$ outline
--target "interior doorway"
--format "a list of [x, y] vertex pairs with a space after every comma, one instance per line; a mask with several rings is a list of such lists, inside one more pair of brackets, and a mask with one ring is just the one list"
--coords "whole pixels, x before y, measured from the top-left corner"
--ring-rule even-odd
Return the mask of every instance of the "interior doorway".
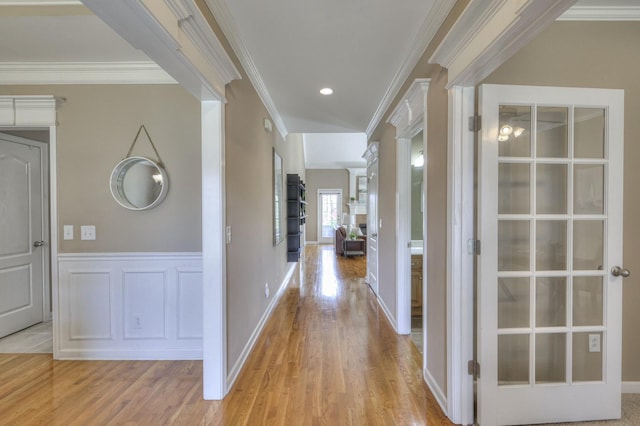
[[342, 211], [342, 189], [318, 189], [318, 244], [329, 244], [333, 242], [335, 231], [335, 226], [341, 223]]
[[[31, 131], [10, 129], [0, 133], [0, 190], [2, 194], [0, 232], [3, 236], [0, 243], [0, 347], [15, 352], [30, 352], [28, 348], [35, 347], [34, 352], [52, 352], [51, 300], [50, 259], [49, 206], [49, 162], [48, 153], [49, 131]], [[31, 327], [42, 323], [36, 332], [27, 332]]]
[[424, 234], [424, 150], [423, 131], [421, 130], [411, 139], [410, 150], [410, 194], [408, 198], [410, 215], [410, 276], [411, 288], [410, 292], [411, 308], [411, 338], [420, 353], [424, 353], [424, 318], [423, 314], [424, 304], [423, 276]]

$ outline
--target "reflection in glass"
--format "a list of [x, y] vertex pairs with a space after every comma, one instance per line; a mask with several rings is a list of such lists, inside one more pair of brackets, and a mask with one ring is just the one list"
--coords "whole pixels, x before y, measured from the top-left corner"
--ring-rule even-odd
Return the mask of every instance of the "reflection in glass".
[[506, 163], [500, 163], [498, 173], [499, 186], [498, 193], [498, 214], [528, 214], [530, 211], [530, 164]]
[[602, 270], [603, 266], [604, 228], [604, 222], [596, 220], [574, 220], [573, 240], [573, 270]]
[[[572, 359], [573, 361], [572, 372], [573, 382], [596, 381], [602, 381], [603, 367], [603, 352], [604, 348], [603, 341], [603, 332], [586, 332], [584, 333], [573, 333], [572, 339], [573, 353]], [[599, 340], [601, 350], [596, 352], [589, 352], [589, 336], [593, 336], [594, 338]]]
[[529, 270], [530, 264], [530, 228], [529, 221], [499, 221], [498, 228], [498, 270], [503, 271], [514, 271]]
[[567, 165], [563, 164], [538, 164], [536, 167], [537, 172], [536, 177], [536, 214], [567, 214]]
[[575, 158], [604, 158], [605, 110], [601, 108], [575, 108], [574, 115], [574, 146]]
[[530, 291], [530, 278], [498, 278], [498, 328], [502, 329], [509, 328], [514, 328], [529, 327]]
[[538, 277], [536, 280], [536, 327], [566, 326], [566, 307], [567, 289], [565, 277]]
[[499, 156], [504, 157], [529, 157], [531, 152], [531, 107], [526, 106], [506, 105], [500, 105], [499, 110], [499, 120], [500, 128], [497, 136], [499, 144]]
[[539, 158], [544, 157], [563, 158], [567, 158], [568, 150], [568, 109], [565, 107], [538, 107], [537, 112], [537, 149], [536, 156]]
[[566, 382], [566, 335], [563, 333], [551, 333], [547, 334], [537, 334], [535, 337], [535, 375], [536, 384], [547, 383], [562, 383]]
[[574, 167], [574, 214], [603, 214], [604, 210], [604, 165], [580, 165], [576, 164]]
[[498, 335], [498, 381], [499, 385], [529, 384], [529, 335], [524, 335]]
[[599, 326], [603, 325], [603, 278], [600, 276], [592, 277], [573, 277], [573, 326]]
[[541, 271], [566, 270], [567, 246], [567, 222], [563, 220], [540, 220], [536, 222], [536, 269]]

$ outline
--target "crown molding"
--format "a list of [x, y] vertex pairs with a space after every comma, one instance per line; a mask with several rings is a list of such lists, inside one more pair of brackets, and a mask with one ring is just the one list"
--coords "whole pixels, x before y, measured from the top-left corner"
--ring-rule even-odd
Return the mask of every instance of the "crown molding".
[[562, 14], [557, 20], [560, 21], [636, 21], [640, 20], [640, 6], [583, 6], [577, 5], [572, 7]]
[[0, 84], [7, 85], [34, 85], [57, 84], [176, 84], [176, 81], [156, 64], [150, 61], [139, 61], [137, 62], [9, 62], [0, 63]]
[[430, 83], [430, 79], [415, 79], [403, 97], [394, 109], [386, 122], [396, 127], [396, 138], [405, 137], [408, 130], [419, 127], [424, 129], [424, 125], [420, 126], [423, 122], [426, 109], [426, 101]]
[[559, 0], [553, 3], [530, 0], [519, 2], [504, 0], [494, 0], [488, 1], [472, 0], [462, 13], [429, 60], [429, 62], [439, 64], [448, 70], [448, 81], [447, 88], [457, 85], [473, 86], [481, 81], [520, 49], [570, 7], [576, 0]]
[[84, 4], [78, 0], [38, 0], [40, 1], [32, 0], [23, 0], [19, 1], [11, 0], [0, 0], [0, 6], [80, 6]]
[[275, 125], [284, 140], [288, 133], [285, 124], [272, 99], [247, 47], [242, 38], [238, 27], [233, 17], [229, 8], [224, 0], [205, 0], [205, 2], [210, 9], [245, 71], [264, 105], [269, 113]]
[[365, 131], [367, 138], [370, 138], [394, 99], [404, 84], [424, 53], [429, 44], [455, 4], [455, 2], [447, 1], [440, 1], [436, 0], [431, 10], [428, 11], [427, 17], [420, 27], [402, 64], [394, 76], [376, 110]]

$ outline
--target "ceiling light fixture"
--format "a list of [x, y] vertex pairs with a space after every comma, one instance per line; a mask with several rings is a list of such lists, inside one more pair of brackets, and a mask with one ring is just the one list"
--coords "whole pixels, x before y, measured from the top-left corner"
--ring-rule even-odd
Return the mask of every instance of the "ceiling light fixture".
[[513, 133], [513, 129], [511, 125], [507, 124], [504, 124], [500, 129], [500, 134], [503, 135], [507, 135], [507, 136]]
[[332, 94], [333, 92], [334, 91], [330, 88], [322, 88], [320, 91], [321, 94], [327, 96]]

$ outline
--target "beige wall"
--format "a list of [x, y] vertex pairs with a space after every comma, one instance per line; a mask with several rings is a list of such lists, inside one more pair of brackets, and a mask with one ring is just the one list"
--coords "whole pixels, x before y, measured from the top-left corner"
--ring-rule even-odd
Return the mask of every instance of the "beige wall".
[[[284, 140], [273, 125], [273, 132], [266, 132], [262, 121], [270, 116], [215, 20], [202, 0], [196, 1], [212, 28], [241, 73], [243, 79], [233, 81], [226, 86], [225, 122], [226, 222], [232, 227], [232, 242], [227, 245], [227, 367], [229, 371], [233, 368], [286, 275], [288, 265], [286, 258], [286, 239], [273, 247], [273, 215], [272, 152], [274, 148], [282, 156], [285, 172], [304, 175], [304, 167], [301, 137], [294, 135]], [[265, 283], [270, 284], [270, 297], [265, 299]]]
[[[201, 188], [199, 103], [178, 85], [59, 85], [55, 86], [0, 86], [0, 95], [54, 95], [67, 99], [57, 110], [57, 155], [58, 231], [61, 237], [63, 224], [74, 225], [76, 238], [72, 241], [59, 240], [60, 253], [109, 252], [201, 252]], [[117, 204], [110, 193], [109, 180], [113, 167], [125, 157], [141, 123], [145, 124], [164, 162], [170, 183], [167, 198], [156, 208], [145, 211], [130, 211]], [[148, 141], [141, 136], [132, 154], [156, 158]], [[80, 225], [96, 225], [96, 241], [81, 241], [80, 236]]]
[[342, 213], [349, 213], [347, 202], [349, 201], [349, 175], [347, 169], [307, 169], [306, 173], [307, 181], [306, 179], [307, 200], [308, 204], [307, 209], [306, 236], [306, 241], [318, 241], [318, 189], [342, 189]]
[[636, 54], [640, 45], [640, 22], [592, 23], [577, 23], [563, 22], [552, 25], [486, 79], [483, 83], [614, 88], [625, 90], [625, 114], [624, 217], [624, 266], [636, 274], [624, 280], [623, 325], [623, 353], [622, 374], [625, 381], [640, 381], [640, 341], [637, 337], [637, 329], [640, 324], [640, 310], [636, 309], [640, 302], [640, 233], [640, 225], [636, 222], [640, 214], [640, 196], [634, 185], [640, 180], [640, 170], [636, 164], [640, 159], [640, 145], [635, 142], [640, 131], [640, 121], [636, 118], [640, 112], [640, 85], [638, 78], [640, 70], [640, 57]]

